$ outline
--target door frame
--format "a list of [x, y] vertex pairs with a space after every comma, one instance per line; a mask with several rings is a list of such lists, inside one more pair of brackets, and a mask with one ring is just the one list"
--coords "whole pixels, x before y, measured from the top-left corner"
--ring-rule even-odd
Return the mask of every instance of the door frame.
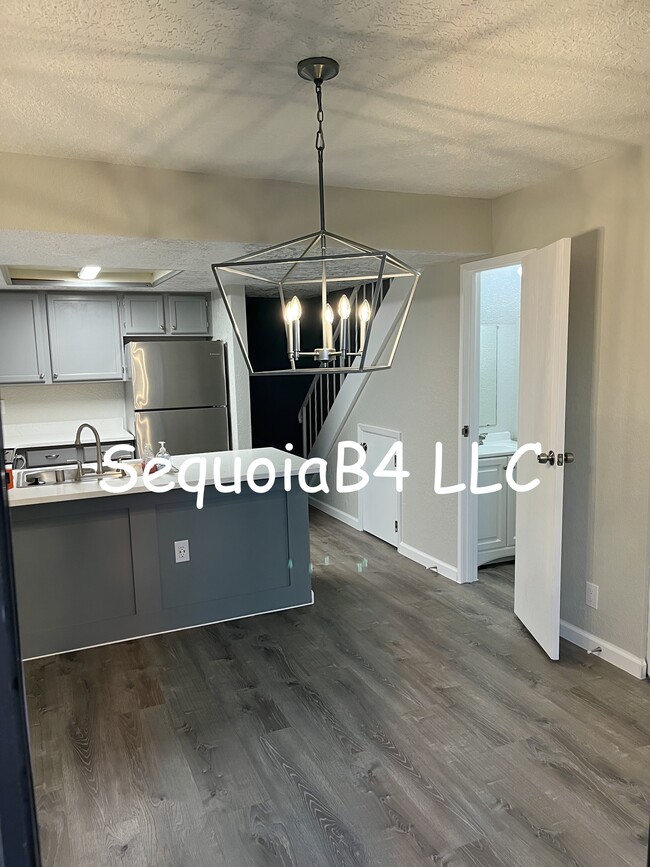
[[[524, 257], [535, 250], [529, 249], [524, 251], [474, 261], [460, 265], [460, 290], [461, 294], [460, 317], [459, 368], [458, 479], [466, 484], [466, 488], [458, 494], [458, 583], [472, 583], [478, 579], [478, 499], [469, 493], [469, 485], [471, 458], [471, 443], [477, 438], [479, 430], [479, 395], [480, 379], [479, 362], [480, 306], [478, 275], [483, 272], [521, 264]], [[462, 429], [466, 424], [469, 428], [469, 436], [463, 436]]]
[[[402, 443], [402, 436], [401, 432], [395, 430], [363, 423], [357, 423], [357, 442], [361, 443], [363, 440], [363, 432], [389, 437]], [[402, 492], [396, 492], [398, 499], [398, 524], [397, 545], [401, 544], [402, 540]], [[358, 493], [358, 504], [357, 511], [359, 523], [359, 529], [364, 532], [363, 519], [363, 500], [361, 489]]]

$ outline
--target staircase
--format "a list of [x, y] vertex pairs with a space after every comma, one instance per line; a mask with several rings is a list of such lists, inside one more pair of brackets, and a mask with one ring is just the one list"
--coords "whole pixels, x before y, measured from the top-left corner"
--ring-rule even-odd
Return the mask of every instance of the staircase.
[[[332, 407], [348, 374], [329, 373], [315, 375], [298, 414], [298, 420], [302, 428], [302, 453], [305, 458], [310, 455]], [[350, 302], [356, 314], [364, 300], [372, 301], [373, 283], [366, 283], [356, 287], [351, 293]], [[384, 280], [381, 285], [375, 310], [376, 315], [390, 287], [392, 280]], [[358, 345], [358, 315], [354, 315], [355, 331], [353, 345]], [[334, 344], [337, 345], [341, 324], [340, 319], [334, 334]], [[360, 360], [355, 358], [353, 365], [358, 366]]]

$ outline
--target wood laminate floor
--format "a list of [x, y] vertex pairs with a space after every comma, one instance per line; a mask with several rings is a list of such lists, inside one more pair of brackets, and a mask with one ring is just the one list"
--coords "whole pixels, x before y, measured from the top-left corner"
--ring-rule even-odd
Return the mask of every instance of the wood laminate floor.
[[45, 867], [285, 867], [451, 865], [525, 867], [645, 865], [650, 798], [650, 695], [647, 685], [565, 643], [560, 663], [550, 663], [512, 615], [512, 567], [482, 568], [478, 584], [460, 587], [406, 560], [385, 544], [318, 513], [312, 515], [315, 606], [33, 661], [26, 665], [34, 770]]

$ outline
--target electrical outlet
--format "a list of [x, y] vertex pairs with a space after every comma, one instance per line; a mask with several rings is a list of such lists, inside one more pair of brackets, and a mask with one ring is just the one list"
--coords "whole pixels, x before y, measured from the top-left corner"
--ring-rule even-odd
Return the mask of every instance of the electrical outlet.
[[189, 540], [174, 541], [175, 557], [175, 563], [190, 562]]
[[598, 585], [590, 582], [586, 582], [586, 604], [594, 609], [598, 609], [598, 595], [599, 589]]

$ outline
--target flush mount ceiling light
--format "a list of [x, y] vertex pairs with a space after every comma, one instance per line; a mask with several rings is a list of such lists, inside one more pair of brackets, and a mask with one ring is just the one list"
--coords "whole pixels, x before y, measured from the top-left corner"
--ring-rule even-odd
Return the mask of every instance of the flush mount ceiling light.
[[79, 279], [84, 280], [93, 280], [97, 277], [101, 270], [101, 266], [93, 265], [87, 265], [82, 267], [78, 273]]
[[[240, 347], [251, 375], [354, 373], [386, 369], [391, 366], [419, 277], [419, 272], [388, 252], [374, 249], [331, 232], [325, 226], [324, 175], [324, 149], [322, 84], [338, 75], [340, 65], [329, 57], [312, 57], [299, 62], [297, 70], [300, 77], [314, 83], [317, 103], [317, 129], [315, 146], [317, 151], [320, 227], [317, 231], [230, 261], [211, 265], [214, 275]], [[255, 369], [237, 324], [227, 293], [227, 284], [244, 282], [247, 296], [267, 297], [278, 301], [277, 312], [267, 323], [268, 330], [277, 330], [279, 340], [286, 342], [286, 365], [273, 369]], [[379, 339], [371, 342], [372, 328], [387, 290], [397, 284], [401, 288], [392, 295], [398, 305], [390, 304], [392, 317], [386, 316]], [[318, 334], [314, 346], [305, 347], [303, 338], [309, 331]]]

